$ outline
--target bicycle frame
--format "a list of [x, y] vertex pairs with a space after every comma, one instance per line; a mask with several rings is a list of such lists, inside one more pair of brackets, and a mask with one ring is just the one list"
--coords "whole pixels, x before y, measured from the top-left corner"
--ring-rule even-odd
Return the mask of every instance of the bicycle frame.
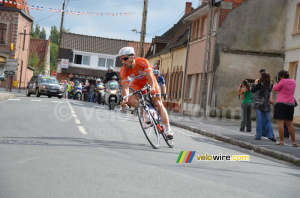
[[[151, 87], [147, 84], [145, 85], [147, 86], [142, 89], [128, 95], [124, 96], [122, 100], [123, 100], [123, 103], [125, 98], [135, 95], [138, 95], [139, 97], [139, 103], [147, 112], [148, 113], [150, 109], [147, 105], [145, 101], [147, 101], [154, 109], [155, 105], [153, 101], [152, 102], [151, 96], [149, 96], [149, 100], [145, 99], [144, 94], [142, 92], [146, 90], [149, 91]], [[159, 130], [160, 133], [163, 133], [164, 131], [163, 129], [157, 120], [153, 117], [155, 116], [150, 113], [152, 119]], [[156, 112], [160, 113], [158, 111]], [[157, 115], [160, 116], [159, 114]]]

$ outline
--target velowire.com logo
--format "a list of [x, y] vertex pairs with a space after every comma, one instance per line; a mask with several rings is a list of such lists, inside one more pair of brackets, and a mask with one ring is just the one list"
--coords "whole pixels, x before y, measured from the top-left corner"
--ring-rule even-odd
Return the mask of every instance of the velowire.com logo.
[[181, 151], [178, 158], [176, 163], [191, 163], [195, 154], [196, 151]]
[[[211, 155], [207, 153], [204, 153], [206, 154], [196, 156], [196, 160], [200, 162], [201, 161], [250, 161], [250, 156], [248, 155], [224, 155], [221, 153], [220, 153], [217, 155]], [[177, 160], [176, 163], [191, 163], [195, 155], [195, 152], [197, 151], [181, 151]]]

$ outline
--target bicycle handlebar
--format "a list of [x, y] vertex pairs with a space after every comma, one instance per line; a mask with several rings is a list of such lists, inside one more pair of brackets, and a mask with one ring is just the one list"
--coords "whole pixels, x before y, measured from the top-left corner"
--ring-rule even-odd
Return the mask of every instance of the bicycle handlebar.
[[149, 91], [151, 88], [151, 87], [147, 82], [145, 86], [145, 87], [140, 90], [137, 91], [133, 93], [127, 95], [123, 97], [122, 98], [123, 103], [125, 98], [126, 100], [126, 98], [139, 93], [140, 92], [141, 92], [145, 90]]

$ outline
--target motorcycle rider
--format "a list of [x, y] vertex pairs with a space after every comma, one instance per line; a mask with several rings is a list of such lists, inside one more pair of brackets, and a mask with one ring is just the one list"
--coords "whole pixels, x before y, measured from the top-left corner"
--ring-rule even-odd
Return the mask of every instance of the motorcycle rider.
[[108, 71], [103, 79], [104, 82], [106, 83], [112, 80], [112, 77], [115, 76], [117, 77], [117, 81], [119, 81], [119, 79], [116, 73], [114, 72], [112, 67], [110, 65], [108, 68]]
[[167, 94], [166, 96], [166, 90], [165, 81], [163, 77], [163, 76], [160, 75], [160, 71], [158, 70], [154, 70], [153, 72], [155, 77], [156, 77], [158, 84], [161, 90], [161, 94], [164, 98], [165, 101], [166, 99]]
[[[117, 89], [119, 88], [118, 82], [118, 78], [117, 75], [113, 75], [115, 76], [112, 76], [111, 80], [109, 81], [107, 81], [107, 89], [109, 86], [110, 81], [113, 81], [114, 83], [114, 80], [117, 84], [116, 90]], [[101, 96], [103, 101], [105, 101], [105, 96], [106, 92], [103, 92]]]
[[100, 99], [101, 96], [98, 91], [101, 89], [104, 89], [102, 88], [103, 86], [103, 81], [102, 83], [100, 78], [97, 78], [96, 80], [95, 93], [95, 97], [96, 101], [98, 101], [99, 103]]
[[[151, 87], [150, 94], [152, 95], [152, 99], [159, 111], [163, 122], [166, 128], [166, 134], [169, 139], [173, 139], [173, 133], [170, 126], [168, 113], [162, 103], [161, 96], [158, 84], [156, 79], [153, 74], [152, 69], [147, 59], [143, 58], [139, 58], [135, 57], [135, 52], [133, 47], [125, 47], [120, 49], [119, 53], [120, 59], [123, 65], [120, 71], [123, 87], [123, 97], [128, 94], [141, 89], [148, 83]], [[132, 107], [137, 108], [139, 104], [138, 103], [138, 99], [136, 95], [131, 96], [125, 99], [125, 103], [121, 103], [122, 107], [126, 107], [127, 101]], [[128, 75], [129, 76], [135, 79], [130, 83], [128, 79]]]
[[82, 86], [80, 82], [77, 80], [76, 80], [74, 85], [73, 94], [73, 98], [75, 95], [77, 90], [82, 90]]

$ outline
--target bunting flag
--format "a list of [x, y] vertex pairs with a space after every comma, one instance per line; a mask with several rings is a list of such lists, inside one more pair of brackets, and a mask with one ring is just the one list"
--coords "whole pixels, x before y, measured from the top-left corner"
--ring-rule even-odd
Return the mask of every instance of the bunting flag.
[[[101, 12], [103, 13], [95, 12], [77, 11], [71, 11], [65, 10], [65, 13], [68, 14], [79, 15], [77, 16], [84, 15], [101, 16], [126, 16], [134, 14], [131, 12], [117, 13], [119, 12], [111, 13], [107, 13]], [[10, 4], [13, 4], [17, 6], [19, 6], [23, 5], [29, 9], [33, 10], [42, 11], [44, 7], [37, 5], [32, 5], [26, 4], [26, 5], [23, 3], [10, 0], [0, 0], [0, 3], [4, 3], [3, 2]], [[60, 9], [49, 8], [48, 11], [51, 12], [64, 12], [64, 10]]]

